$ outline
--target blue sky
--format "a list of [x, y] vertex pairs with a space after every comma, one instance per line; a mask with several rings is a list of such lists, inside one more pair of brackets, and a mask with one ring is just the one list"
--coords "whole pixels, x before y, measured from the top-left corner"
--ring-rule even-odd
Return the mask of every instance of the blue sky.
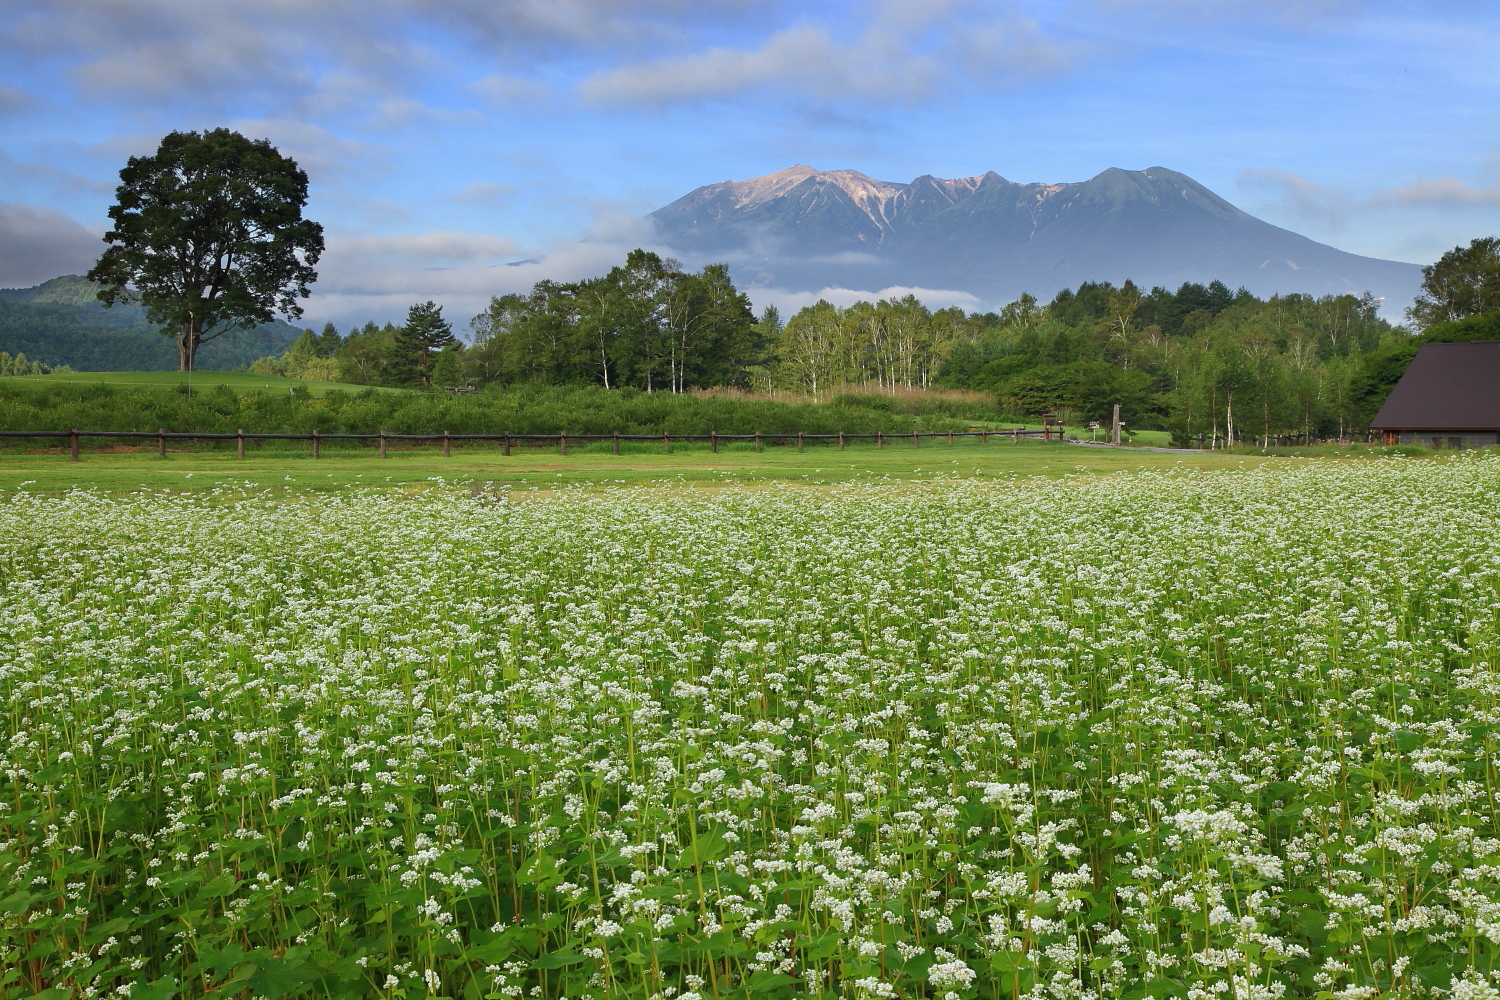
[[762, 175], [799, 162], [823, 169], [850, 168], [890, 181], [996, 172], [1014, 181], [1078, 181], [1109, 167], [1178, 169], [1263, 219], [1359, 254], [1426, 263], [1456, 244], [1500, 231], [1500, 3], [1475, 1], [1375, 2], [1336, 0], [1081, 0], [1077, 2], [630, 0], [0, 0], [0, 286], [19, 286], [86, 267], [97, 253], [117, 172], [128, 155], [150, 152], [166, 131], [226, 126], [273, 141], [307, 168], [314, 188], [308, 214], [326, 225], [329, 248], [304, 322], [398, 319], [412, 301], [436, 298], [460, 324], [493, 294], [600, 272], [650, 236], [639, 217], [702, 184]]

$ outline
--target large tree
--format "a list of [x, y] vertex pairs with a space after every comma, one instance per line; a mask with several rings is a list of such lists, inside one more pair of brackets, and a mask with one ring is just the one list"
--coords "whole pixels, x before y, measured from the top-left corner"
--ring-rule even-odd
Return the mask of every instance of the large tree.
[[395, 330], [389, 350], [386, 376], [389, 384], [400, 386], [415, 385], [431, 385], [434, 363], [438, 354], [446, 349], [457, 348], [458, 342], [451, 331], [451, 325], [442, 317], [442, 307], [429, 300], [428, 302], [410, 306], [406, 324]]
[[1456, 247], [1446, 253], [1433, 265], [1423, 268], [1422, 291], [1408, 311], [1408, 317], [1423, 330], [1437, 323], [1459, 320], [1472, 315], [1500, 311], [1500, 238], [1489, 237], [1472, 240], [1468, 247]]
[[178, 341], [180, 370], [192, 371], [198, 346], [227, 332], [270, 322], [277, 311], [294, 320], [303, 312], [297, 299], [307, 297], [323, 247], [322, 226], [301, 216], [307, 200], [308, 175], [265, 140], [253, 140], [222, 128], [204, 132], [173, 132], [164, 138], [154, 156], [131, 157], [121, 172], [115, 205], [108, 210], [115, 227], [103, 237], [110, 245], [87, 277], [103, 286], [98, 297], [106, 304], [139, 300], [149, 319]]

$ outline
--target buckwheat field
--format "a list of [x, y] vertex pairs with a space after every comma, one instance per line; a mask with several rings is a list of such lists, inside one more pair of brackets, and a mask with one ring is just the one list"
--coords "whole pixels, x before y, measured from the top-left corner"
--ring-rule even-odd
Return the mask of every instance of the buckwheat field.
[[1099, 998], [1494, 998], [1500, 939], [1500, 672], [1500, 458], [1401, 460], [1224, 473], [1144, 473], [1052, 483], [935, 482], [706, 492], [681, 488], [582, 491], [513, 502], [454, 490], [414, 499], [351, 491], [332, 498], [71, 494], [0, 501], [0, 998], [340, 997], [604, 1000]]

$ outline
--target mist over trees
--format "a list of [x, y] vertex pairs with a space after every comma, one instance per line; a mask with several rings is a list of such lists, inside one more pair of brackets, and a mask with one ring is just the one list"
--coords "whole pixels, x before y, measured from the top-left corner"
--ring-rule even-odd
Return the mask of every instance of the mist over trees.
[[1072, 424], [1106, 420], [1117, 403], [1132, 428], [1171, 430], [1180, 442], [1264, 442], [1283, 435], [1336, 436], [1363, 429], [1424, 341], [1500, 338], [1499, 280], [1488, 277], [1500, 242], [1478, 240], [1427, 269], [1420, 334], [1382, 319], [1372, 296], [1286, 294], [1263, 299], [1219, 282], [1184, 284], [1174, 290], [1089, 281], [1044, 303], [1026, 294], [997, 311], [969, 313], [958, 307], [930, 310], [914, 296], [840, 306], [821, 300], [785, 318], [772, 306], [756, 316], [721, 264], [690, 273], [677, 262], [640, 249], [604, 276], [574, 283], [540, 282], [527, 294], [500, 295], [468, 323], [467, 344], [453, 338], [438, 306], [414, 305], [406, 324], [304, 334], [283, 358], [258, 361], [255, 370], [354, 383], [424, 387], [587, 386], [671, 394], [722, 387], [825, 401], [854, 386], [867, 391], [959, 389], [985, 393], [1017, 420], [1053, 413]]

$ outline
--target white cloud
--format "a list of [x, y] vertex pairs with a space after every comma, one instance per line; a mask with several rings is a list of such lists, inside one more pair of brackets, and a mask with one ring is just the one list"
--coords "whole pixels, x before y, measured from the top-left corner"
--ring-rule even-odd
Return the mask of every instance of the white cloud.
[[[579, 49], [620, 50], [679, 37], [684, 28], [700, 24], [717, 27], [761, 6], [749, 0], [698, 3], [693, 0], [298, 0], [216, 0], [14, 0], [0, 49], [43, 58], [61, 56], [71, 65], [74, 80], [94, 97], [130, 101], [145, 97], [185, 106], [240, 106], [252, 99], [287, 110], [300, 102], [346, 98], [352, 92], [401, 93], [423, 72], [446, 67], [452, 55], [439, 55], [427, 46], [455, 42], [484, 60], [502, 56], [525, 69], [560, 51]], [[536, 86], [518, 80], [510, 86], [510, 95], [534, 96]], [[506, 96], [502, 78], [493, 78], [491, 97]]]
[[0, 287], [28, 287], [60, 275], [84, 273], [91, 268], [106, 246], [101, 239], [102, 231], [91, 230], [53, 209], [30, 205], [0, 202]]
[[1241, 171], [1236, 180], [1241, 188], [1269, 191], [1275, 198], [1274, 209], [1298, 218], [1315, 220], [1337, 230], [1355, 204], [1348, 192], [1343, 189], [1321, 185], [1309, 179], [1284, 170], [1270, 169], [1247, 169]]
[[[366, 165], [381, 154], [375, 147], [345, 139], [318, 125], [292, 118], [266, 118], [233, 120], [226, 126], [252, 139], [267, 139], [282, 153], [294, 159], [310, 176], [322, 180], [348, 174], [355, 164]], [[153, 152], [158, 140], [151, 140], [149, 151]]]
[[535, 106], [549, 102], [552, 90], [544, 84], [519, 77], [502, 74], [492, 74], [475, 81], [469, 86], [470, 90], [493, 103], [504, 107]]
[[450, 128], [460, 126], [473, 127], [485, 124], [485, 118], [477, 112], [470, 110], [457, 110], [433, 107], [417, 100], [405, 97], [389, 97], [379, 101], [369, 120], [370, 125], [378, 130], [394, 131], [413, 125], [429, 125]]
[[924, 96], [931, 92], [940, 70], [930, 58], [901, 52], [879, 53], [872, 48], [837, 44], [820, 28], [800, 27], [778, 32], [756, 49], [713, 48], [706, 51], [622, 68], [590, 77], [579, 86], [585, 100], [602, 104], [660, 104], [676, 101], [723, 97], [762, 87], [803, 92], [825, 97]]
[[825, 28], [806, 24], [777, 31], [756, 47], [721, 47], [624, 66], [592, 75], [580, 84], [579, 94], [590, 103], [662, 105], [675, 102], [715, 99], [761, 89], [829, 101], [921, 101], [947, 89], [977, 82], [1002, 86], [1070, 67], [1086, 51], [1082, 45], [1054, 40], [1033, 20], [1013, 15], [993, 16], [981, 5], [957, 0], [929, 3], [889, 0], [879, 6], [858, 37], [843, 42]]
[[366, 260], [373, 259], [395, 261], [415, 267], [439, 267], [457, 264], [492, 263], [497, 259], [514, 255], [518, 249], [512, 241], [502, 237], [462, 231], [429, 231], [412, 234], [336, 235], [328, 237], [325, 261]]
[[1238, 182], [1241, 187], [1269, 191], [1277, 197], [1276, 209], [1298, 218], [1318, 221], [1336, 229], [1358, 210], [1398, 207], [1429, 207], [1434, 208], [1500, 205], [1500, 183], [1476, 188], [1454, 177], [1422, 179], [1400, 186], [1378, 190], [1367, 197], [1355, 197], [1345, 189], [1321, 185], [1307, 178], [1282, 170], [1248, 169], [1239, 173]]
[[115, 190], [115, 181], [86, 177], [52, 163], [32, 161], [17, 161], [0, 151], [0, 180], [15, 185], [34, 185], [71, 195], [76, 194], [95, 196], [111, 193]]
[[504, 203], [517, 193], [516, 185], [504, 183], [475, 182], [467, 185], [450, 197], [454, 202], [492, 207], [496, 207]]
[[1467, 206], [1500, 204], [1500, 184], [1493, 184], [1485, 187], [1475, 188], [1454, 177], [1421, 180], [1405, 185], [1377, 192], [1371, 200], [1376, 204], [1393, 204], [1415, 206]]
[[25, 109], [32, 103], [31, 95], [17, 88], [0, 83], [0, 115], [8, 114]]
[[610, 219], [593, 229], [585, 241], [565, 243], [522, 263], [509, 262], [526, 253], [507, 239], [479, 233], [442, 231], [399, 235], [330, 235], [328, 250], [319, 266], [320, 277], [305, 307], [310, 320], [334, 322], [342, 327], [372, 319], [379, 322], [400, 320], [412, 303], [432, 299], [445, 307], [447, 317], [459, 328], [484, 309], [492, 295], [529, 291], [538, 280], [574, 281], [602, 274], [622, 262], [629, 251], [641, 245], [670, 256], [668, 248], [650, 245], [650, 225], [637, 220]]

